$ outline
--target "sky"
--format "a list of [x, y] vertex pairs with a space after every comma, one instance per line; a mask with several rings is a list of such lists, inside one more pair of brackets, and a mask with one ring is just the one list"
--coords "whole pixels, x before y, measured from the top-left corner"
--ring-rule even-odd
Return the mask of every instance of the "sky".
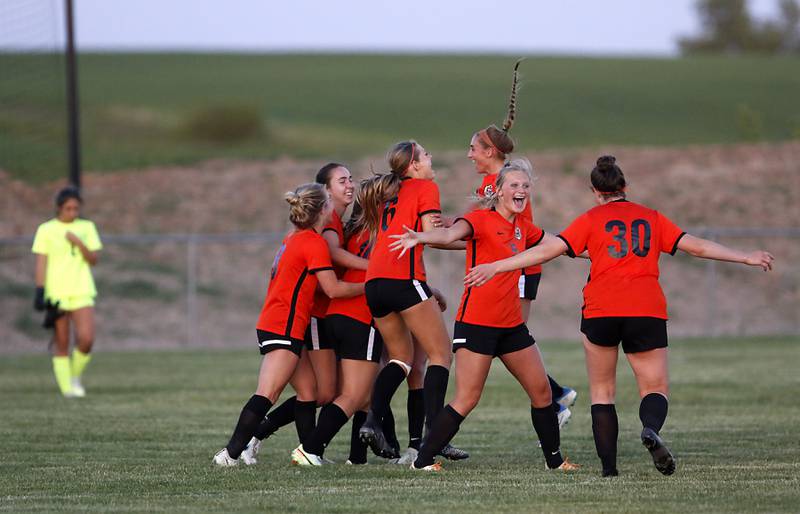
[[[263, 0], [74, 0], [78, 49], [90, 50], [306, 52], [436, 52], [613, 55], [677, 55], [676, 38], [697, 33], [700, 27], [695, 10], [695, 0], [506, 0], [502, 1], [450, 0], [407, 0], [402, 2], [378, 0], [297, 0], [285, 1]], [[63, 39], [62, 0], [2, 0], [0, 8], [0, 48], [35, 45], [39, 38]], [[749, 0], [750, 7], [757, 16], [774, 15], [778, 0]]]

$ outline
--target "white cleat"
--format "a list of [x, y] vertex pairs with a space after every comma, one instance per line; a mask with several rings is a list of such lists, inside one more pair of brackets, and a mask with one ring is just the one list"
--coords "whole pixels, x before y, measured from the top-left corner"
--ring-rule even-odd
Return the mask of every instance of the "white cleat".
[[560, 409], [557, 415], [559, 429], [563, 429], [564, 426], [568, 424], [572, 414], [569, 408], [560, 404]]
[[245, 465], [253, 465], [257, 464], [257, 456], [259, 452], [262, 441], [257, 438], [253, 436], [245, 449], [240, 456], [240, 458]]
[[292, 451], [291, 456], [291, 460], [293, 464], [301, 466], [320, 466], [324, 465], [323, 459], [317, 455], [305, 452], [302, 445], [302, 444]]
[[238, 459], [233, 459], [228, 453], [227, 448], [224, 448], [217, 453], [212, 460], [213, 464], [214, 464], [220, 467], [233, 467], [238, 465]]
[[72, 397], [81, 398], [86, 396], [85, 390], [81, 383], [80, 379], [77, 377], [72, 378], [71, 382], [72, 390], [71, 388]]
[[412, 461], [410, 469], [414, 471], [438, 472], [442, 471], [443, 468], [439, 462], [434, 462], [433, 464], [425, 466], [421, 468], [417, 468]]
[[575, 390], [568, 387], [563, 387], [563, 395], [555, 400], [559, 404], [565, 407], [570, 407], [575, 403], [578, 394]]
[[392, 464], [404, 465], [407, 466], [413, 463], [416, 459], [418, 455], [418, 451], [414, 448], [409, 447], [399, 458], [390, 460], [389, 463]]

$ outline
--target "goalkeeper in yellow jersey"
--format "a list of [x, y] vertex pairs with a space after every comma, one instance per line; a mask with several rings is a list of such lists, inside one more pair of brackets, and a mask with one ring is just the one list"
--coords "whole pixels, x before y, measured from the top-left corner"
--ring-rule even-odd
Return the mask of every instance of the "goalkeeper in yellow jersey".
[[[66, 397], [82, 397], [86, 394], [81, 382], [81, 375], [91, 358], [90, 354], [94, 340], [94, 302], [96, 291], [90, 268], [96, 264], [102, 244], [94, 223], [78, 217], [82, 203], [79, 189], [67, 186], [56, 195], [56, 217], [40, 225], [35, 235], [32, 251], [36, 256], [35, 280], [36, 288], [34, 306], [36, 310], [46, 311], [44, 327], [54, 329], [54, 344], [53, 367], [56, 380], [61, 393]], [[70, 358], [69, 351], [71, 327], [76, 335], [76, 345]]]

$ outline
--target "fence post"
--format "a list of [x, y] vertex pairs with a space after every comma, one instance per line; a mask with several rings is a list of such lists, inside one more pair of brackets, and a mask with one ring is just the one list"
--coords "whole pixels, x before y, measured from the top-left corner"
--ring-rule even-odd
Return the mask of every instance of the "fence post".
[[197, 243], [194, 235], [190, 235], [187, 241], [187, 279], [186, 320], [187, 326], [186, 328], [187, 346], [197, 343], [196, 339], [197, 335], [197, 250]]

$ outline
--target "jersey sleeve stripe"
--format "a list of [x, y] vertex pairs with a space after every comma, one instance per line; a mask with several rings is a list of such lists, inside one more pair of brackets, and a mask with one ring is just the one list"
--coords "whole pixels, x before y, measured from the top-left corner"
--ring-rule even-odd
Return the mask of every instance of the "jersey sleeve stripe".
[[566, 253], [569, 257], [573, 258], [577, 257], [572, 247], [567, 239], [562, 236], [560, 234], [556, 236], [559, 238], [567, 245], [567, 249]]
[[[540, 236], [532, 245], [533, 246], [535, 246], [539, 244], [543, 239], [545, 235], [545, 233], [543, 229]], [[569, 244], [568, 245], [569, 247]]]
[[328, 266], [324, 267], [316, 268], [308, 270], [308, 273], [313, 274], [314, 274], [321, 271], [328, 270], [334, 270], [334, 267], [330, 266]]
[[441, 213], [441, 210], [439, 209], [430, 209], [419, 213], [418, 216], [421, 217], [427, 214], [436, 213]]
[[331, 227], [327, 227], [323, 229], [322, 232], [323, 233], [327, 231], [331, 231], [338, 234], [338, 232], [335, 228]]
[[463, 217], [457, 217], [453, 223], [454, 224], [459, 221], [465, 221], [469, 226], [473, 236], [474, 236], [475, 232], [474, 227], [471, 222], [467, 219]]
[[670, 250], [670, 255], [675, 255], [678, 249], [678, 245], [681, 239], [687, 234], [686, 232], [682, 232], [676, 239], [671, 251]]

